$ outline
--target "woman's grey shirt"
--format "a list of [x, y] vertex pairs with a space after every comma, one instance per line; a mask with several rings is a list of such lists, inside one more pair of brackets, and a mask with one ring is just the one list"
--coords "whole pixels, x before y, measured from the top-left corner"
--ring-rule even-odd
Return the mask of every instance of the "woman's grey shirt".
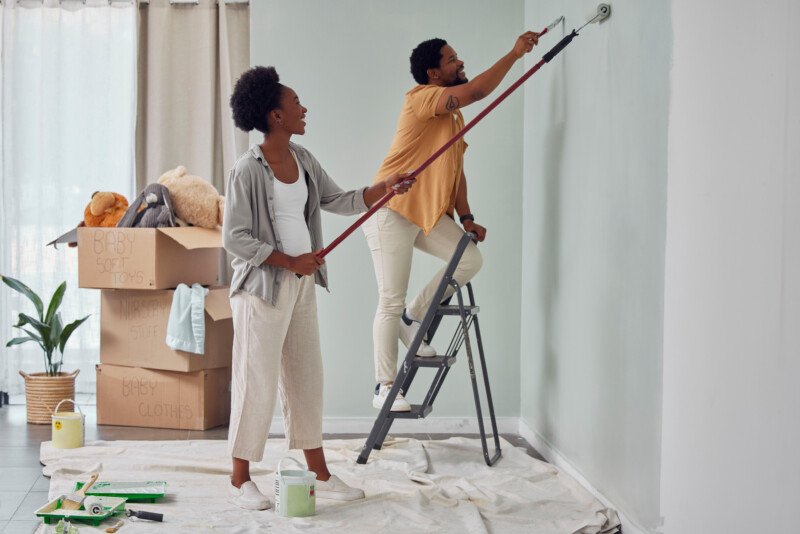
[[[232, 264], [234, 270], [230, 295], [244, 291], [275, 305], [280, 285], [282, 269], [263, 263], [274, 250], [284, 251], [276, 226], [273, 201], [275, 177], [257, 143], [239, 157], [229, 175], [226, 191], [225, 210], [222, 231], [223, 247], [234, 257]], [[305, 208], [305, 219], [309, 230], [313, 252], [324, 247], [321, 224], [321, 209], [343, 215], [352, 215], [368, 210], [364, 200], [365, 187], [351, 191], [343, 191], [328, 175], [313, 155], [301, 145], [290, 143], [290, 147], [302, 164], [308, 189], [308, 198]], [[323, 264], [315, 275], [315, 283], [327, 289], [327, 268]]]

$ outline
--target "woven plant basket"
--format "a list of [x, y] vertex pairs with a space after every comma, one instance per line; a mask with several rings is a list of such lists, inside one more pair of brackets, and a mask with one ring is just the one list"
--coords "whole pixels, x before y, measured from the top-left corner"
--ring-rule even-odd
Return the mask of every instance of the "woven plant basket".
[[60, 373], [56, 376], [49, 376], [45, 373], [35, 373], [29, 374], [19, 371], [25, 380], [26, 390], [27, 422], [35, 424], [51, 424], [51, 416], [57, 404], [64, 399], [74, 400], [75, 382], [79, 369], [71, 373]]

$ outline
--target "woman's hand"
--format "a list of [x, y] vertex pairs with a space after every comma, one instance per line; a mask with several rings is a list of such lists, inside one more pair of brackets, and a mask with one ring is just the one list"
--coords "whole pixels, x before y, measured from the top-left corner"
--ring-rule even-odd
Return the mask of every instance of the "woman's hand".
[[407, 178], [414, 173], [411, 172], [407, 173], [392, 175], [383, 180], [386, 195], [392, 191], [393, 191], [397, 194], [402, 194], [410, 190], [414, 183], [416, 183], [416, 178]]
[[484, 241], [486, 234], [486, 229], [480, 225], [476, 224], [473, 220], [468, 219], [463, 222], [463, 228], [468, 232], [473, 232], [476, 236], [476, 240], [480, 242]]
[[323, 250], [317, 250], [319, 251], [304, 254], [295, 257], [291, 257], [288, 268], [293, 272], [303, 276], [313, 274], [320, 269], [321, 265], [325, 263], [324, 259], [318, 255]]
[[413, 173], [404, 173], [392, 175], [366, 189], [364, 193], [364, 201], [367, 206], [371, 207], [377, 202], [390, 193], [402, 194], [408, 191], [415, 182], [416, 184], [416, 178], [408, 178]]

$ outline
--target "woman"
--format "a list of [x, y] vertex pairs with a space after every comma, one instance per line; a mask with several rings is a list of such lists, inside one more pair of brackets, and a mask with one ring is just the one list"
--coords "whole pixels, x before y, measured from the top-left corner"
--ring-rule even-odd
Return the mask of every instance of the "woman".
[[392, 190], [404, 194], [415, 180], [404, 180], [405, 175], [394, 175], [372, 186], [344, 192], [335, 184], [308, 150], [289, 141], [292, 135], [304, 135], [306, 110], [293, 90], [280, 84], [278, 75], [273, 67], [255, 67], [244, 73], [236, 83], [230, 102], [236, 126], [246, 131], [256, 129], [264, 134], [264, 142], [251, 148], [237, 160], [228, 179], [223, 230], [223, 247], [234, 256], [231, 294], [234, 329], [232, 376], [232, 404], [228, 449], [234, 461], [229, 500], [244, 509], [269, 509], [270, 503], [249, 477], [250, 461], [261, 461], [278, 392], [280, 394], [289, 449], [303, 449], [308, 468], [317, 474], [316, 497], [347, 500], [364, 498], [364, 491], [349, 486], [328, 471], [322, 447], [322, 398], [323, 376], [315, 296], [315, 283], [327, 288], [325, 261], [317, 255], [322, 246], [320, 209], [344, 215], [362, 212]]

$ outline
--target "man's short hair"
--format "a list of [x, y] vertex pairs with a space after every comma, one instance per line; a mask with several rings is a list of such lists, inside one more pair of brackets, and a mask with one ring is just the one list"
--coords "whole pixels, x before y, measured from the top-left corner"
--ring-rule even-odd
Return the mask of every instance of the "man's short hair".
[[439, 38], [433, 38], [419, 44], [412, 52], [410, 59], [410, 71], [415, 80], [418, 84], [425, 85], [429, 83], [427, 70], [433, 68], [439, 68], [442, 56], [441, 49], [448, 43], [444, 40]]

